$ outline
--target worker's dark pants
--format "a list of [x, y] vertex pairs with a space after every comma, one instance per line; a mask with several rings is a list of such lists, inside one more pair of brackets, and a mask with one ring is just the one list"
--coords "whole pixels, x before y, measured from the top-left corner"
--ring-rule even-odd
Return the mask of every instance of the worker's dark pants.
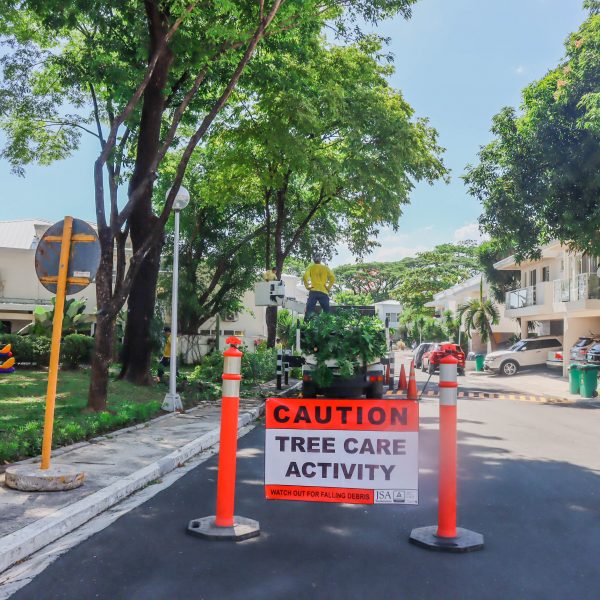
[[312, 315], [315, 311], [317, 303], [319, 304], [324, 312], [329, 312], [330, 308], [330, 301], [329, 296], [325, 293], [317, 291], [310, 291], [308, 297], [305, 313], [305, 320], [309, 320]]

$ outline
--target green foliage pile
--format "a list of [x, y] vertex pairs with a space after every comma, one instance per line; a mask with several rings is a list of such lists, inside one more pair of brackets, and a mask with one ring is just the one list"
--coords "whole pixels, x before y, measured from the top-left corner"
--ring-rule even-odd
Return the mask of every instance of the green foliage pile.
[[384, 328], [380, 320], [374, 316], [365, 316], [354, 310], [341, 310], [336, 312], [324, 313], [319, 313], [303, 324], [301, 338], [302, 349], [305, 354], [315, 356], [317, 361], [314, 379], [319, 386], [325, 387], [332, 382], [332, 371], [328, 366], [327, 361], [335, 360], [342, 377], [349, 377], [353, 375], [357, 368], [363, 367], [385, 355], [387, 351]]

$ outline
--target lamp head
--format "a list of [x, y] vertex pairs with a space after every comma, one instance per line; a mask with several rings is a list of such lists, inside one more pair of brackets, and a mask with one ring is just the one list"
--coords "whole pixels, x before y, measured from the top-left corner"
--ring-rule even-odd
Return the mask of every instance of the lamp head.
[[[190, 201], [190, 195], [187, 189], [182, 186], [181, 185], [175, 197], [172, 208], [176, 211], [180, 211], [186, 208]], [[169, 194], [171, 189], [171, 188], [167, 192], [167, 198]]]

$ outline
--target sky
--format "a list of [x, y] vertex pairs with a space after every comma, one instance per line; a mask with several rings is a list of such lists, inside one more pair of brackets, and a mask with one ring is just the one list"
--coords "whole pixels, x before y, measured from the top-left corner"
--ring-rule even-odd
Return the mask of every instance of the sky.
[[[468, 195], [460, 176], [467, 164], [475, 164], [479, 147], [490, 141], [491, 117], [506, 105], [519, 105], [521, 89], [556, 65], [563, 55], [563, 42], [570, 32], [576, 30], [585, 17], [581, 0], [421, 0], [414, 6], [411, 20], [395, 19], [380, 24], [377, 32], [390, 38], [389, 51], [393, 54], [396, 72], [390, 79], [391, 85], [401, 90], [419, 117], [427, 117], [439, 133], [439, 143], [446, 148], [444, 162], [451, 170], [451, 184], [417, 184], [401, 219], [398, 231], [382, 230], [378, 239], [380, 245], [366, 260], [395, 261], [445, 242], [479, 238], [477, 219], [480, 213], [480, 204]], [[93, 202], [93, 163], [98, 153], [97, 140], [85, 137], [78, 152], [68, 159], [43, 167], [28, 167], [24, 179], [11, 174], [7, 163], [0, 161], [0, 220], [36, 218], [54, 221], [68, 215], [95, 221]], [[346, 248], [340, 247], [332, 265], [354, 262]]]

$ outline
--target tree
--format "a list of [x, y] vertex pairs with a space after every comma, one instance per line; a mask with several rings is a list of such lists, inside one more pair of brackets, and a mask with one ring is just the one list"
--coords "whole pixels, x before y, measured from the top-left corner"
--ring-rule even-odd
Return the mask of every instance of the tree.
[[435, 294], [451, 287], [473, 276], [479, 272], [480, 266], [477, 259], [477, 248], [475, 242], [465, 242], [457, 244], [443, 244], [436, 246], [433, 250], [418, 253], [415, 257], [410, 257], [403, 260], [405, 267], [401, 282], [391, 295], [400, 301], [405, 309], [409, 309], [421, 314], [432, 314], [424, 305], [432, 300]]
[[334, 288], [333, 295], [333, 299], [337, 304], [344, 305], [370, 305], [375, 302], [370, 294], [358, 293], [348, 290], [339, 290]]
[[[240, 183], [240, 195], [248, 196], [259, 190], [263, 208], [264, 240], [264, 269], [274, 268], [280, 278], [286, 260], [292, 256], [306, 261], [316, 248], [326, 257], [330, 257], [337, 242], [344, 240], [355, 254], [364, 254], [372, 247], [374, 234], [384, 225], [397, 226], [403, 204], [407, 203], [415, 181], [424, 180], [431, 182], [446, 175], [446, 171], [439, 157], [442, 150], [436, 143], [437, 133], [422, 119], [414, 119], [412, 107], [386, 81], [392, 70], [377, 59], [383, 47], [377, 39], [369, 37], [356, 44], [344, 47], [316, 44], [303, 56], [277, 54], [269, 68], [261, 69], [258, 83], [251, 78], [238, 89], [239, 107], [232, 114], [230, 125], [211, 141], [225, 170], [233, 170], [237, 176], [228, 180]], [[269, 345], [275, 341], [276, 307], [268, 307]], [[259, 95], [251, 84], [259, 85]]]
[[467, 335], [471, 337], [473, 330], [480, 334], [482, 342], [488, 343], [488, 351], [494, 348], [495, 344], [492, 331], [492, 327], [499, 322], [499, 312], [492, 300], [484, 298], [483, 289], [483, 276], [480, 282], [480, 289], [479, 298], [473, 299], [460, 306], [457, 312], [459, 320], [464, 323]]
[[348, 291], [358, 296], [367, 295], [372, 298], [372, 302], [379, 302], [390, 298], [390, 293], [400, 285], [404, 273], [407, 267], [406, 262], [402, 261], [392, 262], [372, 262], [343, 265], [335, 268], [334, 272], [336, 279], [336, 289], [340, 288]]
[[[262, 263], [262, 245], [260, 237], [264, 228], [258, 221], [261, 206], [248, 199], [239, 197], [239, 188], [231, 185], [230, 172], [226, 175], [221, 165], [214, 162], [217, 157], [210, 152], [211, 148], [209, 144], [195, 152], [183, 183], [190, 192], [191, 202], [180, 216], [179, 285], [179, 331], [185, 334], [196, 334], [203, 323], [215, 315], [237, 313], [243, 308], [241, 300], [243, 294], [253, 286]], [[166, 270], [171, 271], [173, 246], [172, 222], [168, 221], [165, 249], [163, 253], [163, 265]], [[172, 275], [168, 273], [159, 279], [158, 298], [171, 301]], [[171, 178], [170, 169], [167, 165], [157, 187], [157, 192], [167, 187]], [[178, 157], [173, 155], [171, 162], [173, 169], [177, 163]]]
[[498, 270], [494, 268], [494, 264], [504, 258], [508, 257], [514, 253], [514, 248], [510, 247], [503, 247], [502, 242], [496, 239], [492, 239], [481, 244], [478, 249], [477, 253], [479, 262], [483, 273], [491, 291], [493, 298], [496, 302], [503, 303], [505, 302], [506, 293], [520, 286], [521, 276], [521, 270]]
[[503, 247], [512, 247], [518, 260], [539, 256], [540, 246], [556, 238], [572, 249], [600, 255], [600, 177], [600, 55], [600, 14], [597, 1], [586, 2], [591, 14], [578, 31], [567, 38], [565, 58], [543, 78], [531, 84], [523, 91], [521, 109], [505, 108], [493, 119], [492, 132], [496, 138], [480, 150], [478, 166], [468, 166], [465, 180], [471, 194], [481, 201], [484, 210], [479, 222], [483, 229], [499, 240]]
[[[0, 1], [1, 33], [11, 49], [2, 59], [3, 75], [0, 112], [7, 143], [2, 153], [19, 173], [30, 162], [46, 163], [68, 155], [77, 148], [82, 131], [98, 138], [100, 151], [94, 167], [96, 217], [101, 247], [101, 260], [96, 279], [98, 313], [88, 406], [95, 411], [106, 408], [108, 373], [116, 316], [129, 295], [123, 376], [137, 383], [149, 382], [149, 324], [153, 310], [164, 228], [193, 152], [227, 103], [262, 39], [269, 36], [299, 47], [304, 39], [317, 35], [324, 22], [336, 24], [342, 32], [359, 19], [372, 23], [399, 12], [408, 17], [413, 0], [386, 0], [382, 1], [282, 0], [231, 3], [224, 0], [204, 2], [173, 0], [125, 0], [102, 3], [66, 3], [61, 0]], [[158, 215], [153, 213], [152, 200], [155, 180], [168, 150], [174, 145], [182, 150], [170, 191]], [[134, 252], [127, 266], [125, 259], [125, 243], [130, 235]], [[128, 179], [127, 202], [119, 204], [119, 187]], [[180, 124], [190, 126], [191, 135], [181, 135]], [[113, 262], [117, 267], [113, 282]]]

